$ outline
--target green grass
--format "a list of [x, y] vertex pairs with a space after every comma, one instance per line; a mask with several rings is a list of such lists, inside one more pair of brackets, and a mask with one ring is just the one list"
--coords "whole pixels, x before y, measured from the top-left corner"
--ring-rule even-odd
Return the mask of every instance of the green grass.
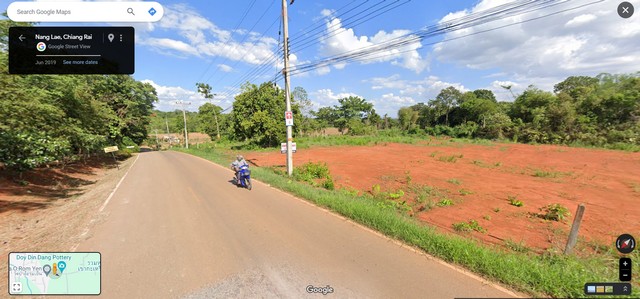
[[531, 249], [527, 247], [525, 241], [515, 242], [510, 239], [508, 239], [504, 241], [506, 247], [516, 252], [525, 253], [529, 252], [530, 250]]
[[555, 172], [539, 170], [535, 170], [533, 175], [534, 177], [551, 178], [556, 178], [562, 175], [561, 174], [560, 172]]
[[447, 198], [443, 198], [443, 199], [439, 201], [436, 205], [442, 207], [446, 206], [450, 206], [454, 204], [452, 200]]
[[453, 178], [446, 181], [448, 182], [455, 185], [460, 185], [461, 183], [461, 181], [455, 178]]
[[510, 204], [514, 206], [519, 207], [520, 207], [524, 206], [524, 202], [521, 202], [523, 201], [517, 199], [517, 196], [508, 196], [509, 205]]
[[473, 194], [473, 192], [469, 190], [462, 188], [464, 189], [460, 189], [459, 192], [459, 194], [464, 196], [468, 195]]
[[452, 155], [448, 156], [442, 156], [438, 157], [438, 161], [451, 163], [455, 163], [456, 162], [458, 158], [462, 158], [463, 155]]
[[[493, 280], [509, 285], [520, 291], [539, 297], [582, 297], [584, 283], [590, 281], [617, 281], [618, 274], [612, 265], [611, 255], [603, 256], [580, 257], [558, 255], [551, 253], [540, 255], [529, 253], [506, 251], [500, 247], [482, 244], [471, 239], [442, 233], [392, 209], [379, 207], [370, 196], [346, 194], [338, 190], [327, 190], [310, 186], [306, 183], [294, 181], [267, 168], [254, 167], [252, 173], [255, 178], [272, 186], [324, 207], [393, 238], [397, 239], [418, 248], [447, 262], [459, 265]], [[221, 150], [190, 149], [188, 152], [226, 166], [233, 156]], [[639, 295], [638, 288], [633, 288], [635, 297]]]
[[568, 218], [571, 214], [568, 209], [560, 204], [551, 204], [539, 209], [544, 213], [540, 215], [543, 219], [557, 221], [562, 221]]
[[428, 137], [410, 136], [404, 135], [400, 132], [394, 133], [390, 131], [388, 132], [380, 132], [376, 135], [359, 136], [339, 135], [324, 136], [304, 137], [296, 138], [298, 148], [304, 149], [312, 147], [323, 146], [356, 146], [375, 145], [383, 143], [393, 143], [416, 144], [417, 142], [430, 139]]
[[481, 233], [485, 233], [486, 229], [479, 225], [477, 221], [475, 220], [471, 220], [468, 222], [464, 222], [456, 223], [452, 224], [452, 226], [455, 231], [462, 232], [467, 232], [476, 231]]

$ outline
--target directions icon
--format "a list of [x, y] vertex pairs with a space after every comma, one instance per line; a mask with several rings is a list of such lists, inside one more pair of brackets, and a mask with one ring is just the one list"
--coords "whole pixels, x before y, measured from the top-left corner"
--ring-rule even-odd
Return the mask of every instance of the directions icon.
[[616, 243], [616, 247], [618, 251], [624, 254], [628, 254], [632, 252], [635, 248], [636, 244], [634, 237], [628, 234], [622, 234], [617, 238]]

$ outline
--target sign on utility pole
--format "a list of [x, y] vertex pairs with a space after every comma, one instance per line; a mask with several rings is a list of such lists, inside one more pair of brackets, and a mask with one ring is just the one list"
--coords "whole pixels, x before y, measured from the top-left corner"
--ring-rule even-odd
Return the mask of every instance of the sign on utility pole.
[[286, 111], [285, 114], [285, 125], [288, 127], [293, 126], [293, 115], [292, 111]]
[[283, 71], [285, 82], [285, 92], [286, 104], [285, 121], [287, 133], [287, 147], [286, 152], [287, 168], [287, 172], [290, 177], [293, 173], [292, 136], [293, 116], [291, 111], [290, 92], [289, 62], [289, 44], [288, 27], [287, 0], [282, 0], [283, 33], [284, 41], [284, 67]]

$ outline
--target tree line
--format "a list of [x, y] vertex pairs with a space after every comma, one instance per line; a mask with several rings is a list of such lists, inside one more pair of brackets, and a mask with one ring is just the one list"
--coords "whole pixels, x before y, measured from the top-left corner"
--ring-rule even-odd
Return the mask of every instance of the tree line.
[[[337, 105], [313, 110], [312, 103], [303, 87], [296, 87], [292, 93], [292, 100], [295, 123], [293, 136], [301, 136], [335, 126], [342, 134], [357, 135], [375, 134], [381, 130], [395, 130], [399, 134], [436, 135], [446, 135], [454, 137], [493, 139], [527, 143], [560, 144], [573, 144], [595, 146], [611, 146], [623, 149], [628, 146], [640, 146], [640, 73], [623, 75], [601, 74], [595, 77], [583, 76], [572, 76], [555, 85], [552, 93], [530, 86], [510, 102], [498, 102], [492, 91], [484, 89], [463, 92], [453, 87], [443, 88], [434, 99], [399, 109], [397, 117], [381, 116], [376, 112], [373, 104], [362, 98], [353, 96], [339, 99]], [[283, 112], [285, 108], [284, 91], [271, 83], [266, 82], [258, 86], [248, 83], [241, 88], [241, 92], [235, 99], [231, 113], [220, 114], [221, 107], [209, 104], [201, 105], [199, 117], [203, 131], [214, 137], [213, 115], [221, 117], [218, 121], [226, 138], [241, 141], [249, 141], [260, 146], [276, 146], [284, 140]]]
[[9, 26], [21, 25], [8, 20], [0, 20], [0, 92], [0, 163], [9, 169], [21, 171], [40, 166], [55, 161], [70, 161], [102, 151], [103, 147], [115, 145], [124, 146], [140, 144], [147, 136], [147, 126], [149, 122], [149, 116], [157, 99], [156, 91], [151, 85], [134, 80], [130, 75], [8, 75], [7, 38]]
[[543, 91], [533, 86], [529, 87], [512, 102], [497, 102], [492, 92], [487, 90], [476, 90], [463, 93], [453, 87], [444, 88], [434, 100], [407, 107], [401, 108], [398, 114], [400, 127], [405, 131], [412, 133], [422, 130], [429, 134], [442, 134], [456, 137], [502, 139], [509, 139], [516, 142], [556, 144], [577, 144], [598, 146], [615, 145], [622, 147], [626, 144], [640, 145], [640, 73], [626, 75], [601, 74], [595, 77], [581, 76], [572, 76], [555, 85], [553, 92]]

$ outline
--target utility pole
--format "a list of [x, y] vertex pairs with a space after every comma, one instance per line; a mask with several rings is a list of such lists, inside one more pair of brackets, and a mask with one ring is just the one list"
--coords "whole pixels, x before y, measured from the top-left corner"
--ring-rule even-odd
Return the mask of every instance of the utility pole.
[[184, 126], [185, 142], [185, 146], [188, 150], [189, 146], [188, 133], [187, 128], [187, 124], [185, 108], [186, 105], [190, 105], [191, 104], [190, 102], [178, 101], [176, 103], [182, 106], [183, 114]]
[[[217, 116], [217, 112], [214, 106], [214, 116], [216, 124], [217, 134], [217, 138], [219, 141], [221, 137], [220, 133], [218, 120]], [[213, 93], [215, 94], [212, 94], [212, 98], [218, 95], [218, 94]], [[211, 99], [209, 99], [209, 101], [212, 105]]]
[[165, 115], [165, 121], [167, 133], [167, 137], [169, 138], [169, 145], [171, 148], [172, 144], [172, 138], [171, 138], [169, 129], [168, 122], [166, 114]]
[[[285, 87], [286, 109], [285, 116], [287, 113], [291, 113], [290, 90], [289, 62], [289, 46], [288, 23], [287, 4], [287, 0], [282, 0], [283, 33], [284, 41], [284, 67], [283, 71], [285, 82]], [[287, 172], [290, 177], [293, 173], [292, 143], [292, 128], [291, 124], [286, 126], [287, 134], [287, 149], [286, 153], [287, 165]]]

